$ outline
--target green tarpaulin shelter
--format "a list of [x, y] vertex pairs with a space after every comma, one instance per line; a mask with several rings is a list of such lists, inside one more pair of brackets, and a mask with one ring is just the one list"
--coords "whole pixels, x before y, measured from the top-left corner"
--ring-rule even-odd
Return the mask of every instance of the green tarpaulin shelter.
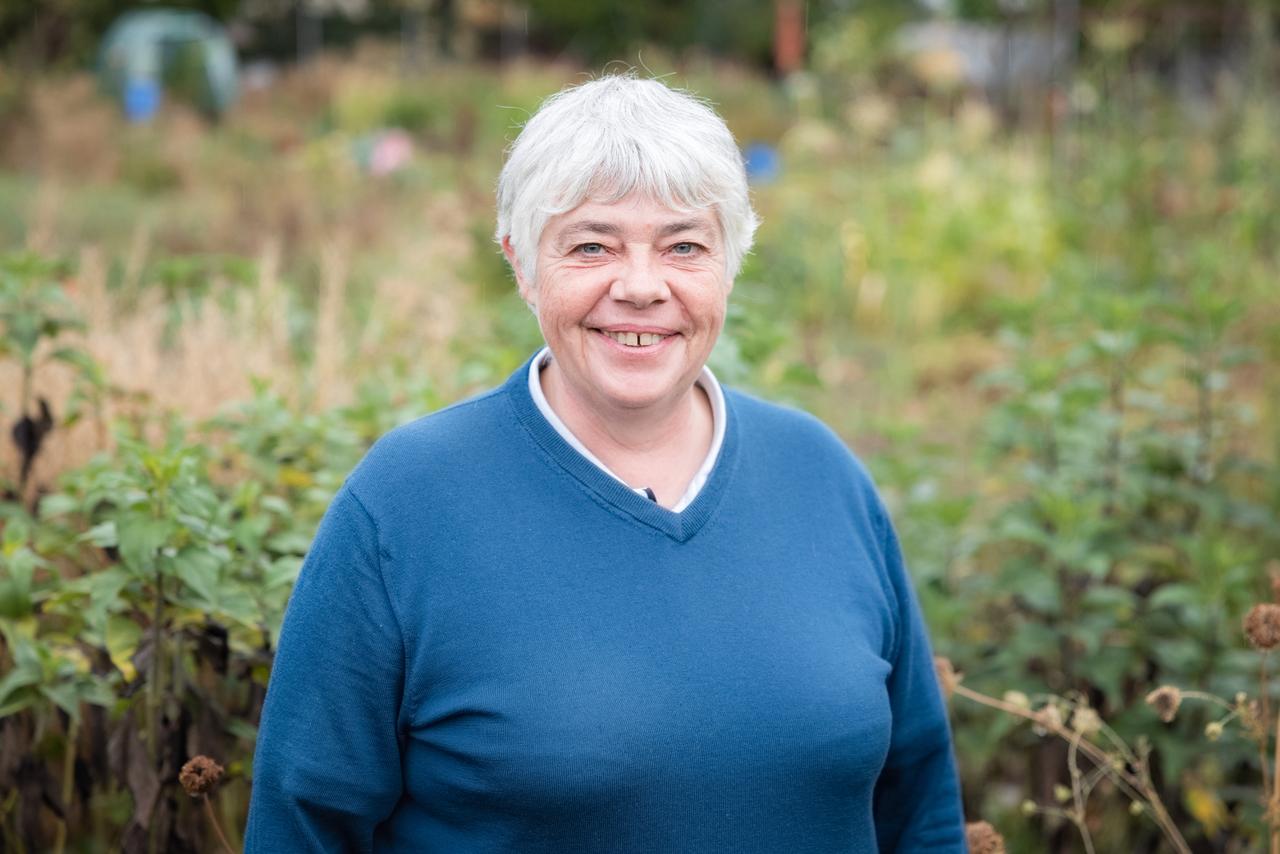
[[172, 92], [190, 100], [208, 114], [217, 117], [230, 106], [237, 94], [237, 64], [235, 51], [224, 28], [208, 16], [197, 12], [161, 9], [130, 11], [114, 22], [104, 37], [99, 54], [99, 69], [104, 85], [123, 105], [127, 114], [134, 119], [147, 119], [159, 104], [161, 92]]

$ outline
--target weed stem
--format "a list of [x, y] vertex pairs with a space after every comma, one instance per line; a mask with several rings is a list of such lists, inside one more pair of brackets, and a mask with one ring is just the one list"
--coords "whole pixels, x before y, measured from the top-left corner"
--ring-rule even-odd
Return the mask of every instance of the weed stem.
[[[1148, 774], [1145, 759], [1139, 762], [1137, 775], [1116, 766], [1112, 758], [1105, 750], [1059, 723], [1044, 720], [1028, 709], [972, 690], [961, 684], [950, 686], [953, 693], [975, 702], [1027, 720], [1071, 743], [1077, 743], [1077, 749], [1086, 755], [1099, 766], [1111, 769], [1112, 779], [1134, 800], [1147, 806], [1167, 839], [1179, 854], [1191, 854], [1191, 850], [1165, 808]], [[1280, 854], [1280, 849], [1271, 853]]]
[[213, 828], [218, 839], [222, 846], [228, 854], [234, 854], [234, 850], [229, 843], [213, 810], [212, 804], [207, 794], [202, 796], [204, 808], [209, 821]]

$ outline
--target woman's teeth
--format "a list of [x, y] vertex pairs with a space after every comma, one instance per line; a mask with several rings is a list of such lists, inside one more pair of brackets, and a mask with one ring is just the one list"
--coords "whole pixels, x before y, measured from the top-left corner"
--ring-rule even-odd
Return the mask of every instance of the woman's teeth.
[[621, 344], [632, 347], [645, 347], [658, 343], [668, 336], [654, 333], [614, 332], [606, 330], [600, 330], [606, 335]]

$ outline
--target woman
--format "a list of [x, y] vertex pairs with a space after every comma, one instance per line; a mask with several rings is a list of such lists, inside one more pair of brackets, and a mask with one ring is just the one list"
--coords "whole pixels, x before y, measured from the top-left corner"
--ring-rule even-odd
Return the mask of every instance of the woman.
[[656, 82], [616, 75], [567, 89], [545, 103], [513, 145], [499, 183], [497, 236], [548, 344], [497, 389], [397, 429], [376, 444], [333, 501], [302, 569], [283, 628], [259, 735], [247, 845], [248, 851], [581, 852], [963, 852], [962, 820], [948, 730], [925, 633], [889, 520], [864, 469], [828, 429], [808, 416], [720, 387], [705, 364], [722, 327], [728, 294], [755, 227], [740, 155], [725, 124], [707, 105]]

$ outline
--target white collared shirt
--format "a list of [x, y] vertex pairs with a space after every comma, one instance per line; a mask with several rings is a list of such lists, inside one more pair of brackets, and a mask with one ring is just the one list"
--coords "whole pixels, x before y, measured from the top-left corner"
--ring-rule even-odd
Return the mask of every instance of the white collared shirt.
[[[679, 500], [670, 510], [680, 512], [694, 500], [706, 482], [718, 456], [724, 438], [726, 417], [724, 397], [721, 387], [709, 368], [704, 365], [695, 383], [703, 388], [711, 405], [713, 420], [713, 437], [706, 457]], [[568, 444], [589, 461], [610, 476], [642, 495], [648, 497], [645, 488], [632, 487], [595, 457], [568, 428], [550, 406], [542, 389], [540, 371], [553, 357], [549, 347], [544, 347], [531, 361], [528, 381], [531, 396], [539, 411]]]

